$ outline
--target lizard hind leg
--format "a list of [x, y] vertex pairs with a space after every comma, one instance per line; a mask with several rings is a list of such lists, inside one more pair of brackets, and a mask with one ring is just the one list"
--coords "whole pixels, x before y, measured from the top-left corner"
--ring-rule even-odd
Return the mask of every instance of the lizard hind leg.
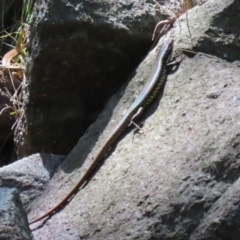
[[135, 119], [140, 115], [143, 110], [143, 109], [141, 106], [136, 113], [135, 113], [131, 119], [131, 120], [128, 126], [132, 125], [133, 124], [136, 128], [141, 129], [134, 121], [134, 119]]
[[145, 131], [139, 126], [139, 125], [134, 122], [135, 119], [142, 113], [143, 109], [141, 106], [138, 110], [131, 119], [131, 120], [128, 126], [133, 125], [137, 128], [133, 131], [138, 131], [142, 133]]

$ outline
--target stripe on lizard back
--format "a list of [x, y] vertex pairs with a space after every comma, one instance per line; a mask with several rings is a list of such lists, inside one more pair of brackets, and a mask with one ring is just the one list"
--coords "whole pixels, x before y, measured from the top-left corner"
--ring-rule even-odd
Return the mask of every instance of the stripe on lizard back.
[[29, 223], [30, 224], [37, 222], [47, 217], [52, 215], [63, 207], [73, 195], [77, 192], [79, 188], [83, 186], [85, 182], [89, 180], [99, 164], [119, 137], [131, 123], [133, 119], [141, 113], [143, 109], [147, 107], [157, 95], [163, 85], [165, 81], [167, 76], [166, 69], [167, 62], [171, 56], [173, 45], [173, 40], [169, 40], [171, 41], [164, 42], [159, 51], [153, 66], [151, 74], [139, 95], [130, 107], [124, 116], [108, 138], [99, 152], [87, 170], [81, 178], [69, 193], [53, 208], [38, 218], [34, 220]]

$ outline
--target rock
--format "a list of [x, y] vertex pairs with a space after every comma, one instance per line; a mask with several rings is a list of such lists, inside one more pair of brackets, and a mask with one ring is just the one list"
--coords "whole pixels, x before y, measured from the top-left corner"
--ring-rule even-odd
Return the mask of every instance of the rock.
[[64, 156], [59, 156], [51, 154], [34, 154], [34, 155], [21, 159], [7, 166], [0, 168], [0, 186], [3, 187], [13, 188], [16, 187], [20, 193], [21, 199], [26, 210], [27, 208], [36, 196], [40, 195], [44, 189], [45, 186], [49, 181], [55, 172], [57, 168], [64, 158]]
[[112, 0], [82, 1], [66, 1], [52, 0], [47, 2], [38, 0], [33, 15], [33, 25], [30, 31], [30, 38], [28, 46], [29, 57], [27, 61], [26, 82], [24, 86], [24, 113], [15, 133], [16, 151], [19, 158], [38, 152], [51, 153], [65, 155], [69, 153], [90, 124], [95, 120], [109, 98], [125, 81], [141, 60], [151, 46], [151, 33], [160, 15], [156, 13], [154, 0], [144, 1], [140, 0], [116, 1]]
[[33, 237], [28, 224], [27, 217], [26, 213], [24, 212], [21, 200], [19, 195], [16, 189], [12, 188], [10, 188], [0, 187], [0, 214], [1, 218], [0, 223], [0, 239], [3, 240], [10, 240], [8, 239], [15, 240], [28, 240], [33, 239]]
[[[135, 239], [167, 239], [193, 240], [217, 239], [222, 240], [235, 239], [239, 234], [239, 156], [240, 138], [239, 121], [240, 117], [239, 104], [239, 79], [240, 71], [238, 37], [239, 0], [210, 0], [205, 4], [194, 8], [175, 22], [174, 29], [161, 39], [164, 41], [170, 37], [174, 38], [174, 53], [183, 48], [199, 52], [190, 58], [186, 57], [175, 72], [169, 75], [164, 89], [142, 117], [145, 121], [143, 134], [134, 134], [132, 130], [127, 131], [112, 148], [110, 152], [88, 183], [79, 191], [63, 209], [43, 221], [31, 226], [34, 239]], [[49, 210], [62, 200], [84, 173], [130, 105], [148, 77], [156, 55], [155, 48], [138, 67], [133, 78], [125, 85], [110, 100], [96, 122], [92, 125], [60, 166], [57, 172], [46, 186], [42, 195], [30, 205], [29, 220], [33, 220]], [[232, 32], [229, 33], [230, 25]]]

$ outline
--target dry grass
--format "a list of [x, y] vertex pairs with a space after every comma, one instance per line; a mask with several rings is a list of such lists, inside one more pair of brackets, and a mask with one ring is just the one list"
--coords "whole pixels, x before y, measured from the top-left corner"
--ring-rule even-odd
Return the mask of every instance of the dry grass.
[[[32, 17], [31, 13], [35, 0], [24, 0], [20, 1], [8, 0], [0, 0], [0, 50], [4, 56], [0, 56], [0, 93], [7, 97], [6, 103], [2, 103], [0, 110], [0, 118], [4, 119], [3, 122], [15, 120], [10, 130], [17, 129], [20, 117], [23, 112], [23, 97], [22, 86], [25, 79], [24, 75], [25, 73], [25, 62], [26, 52], [25, 48], [28, 31], [28, 27]], [[3, 143], [0, 143], [0, 154], [12, 131], [11, 131]]]
[[7, 110], [11, 110], [9, 114], [17, 119], [22, 111], [22, 93], [21, 89], [24, 78], [25, 55], [24, 51], [25, 49], [25, 45], [26, 37], [25, 39], [26, 31], [21, 26], [21, 28], [15, 38], [9, 34], [12, 38], [15, 46], [4, 55], [2, 59], [0, 67], [1, 69], [1, 73], [0, 86], [2, 90], [9, 98], [11, 105], [7, 105], [0, 111], [0, 115]]
[[205, 0], [165, 0], [164, 3], [160, 4], [159, 3], [161, 13], [169, 17], [173, 17], [177, 18], [183, 14], [190, 9], [197, 5], [201, 5], [203, 3], [207, 1]]
[[187, 12], [190, 9], [197, 5], [200, 5], [206, 2], [208, 0], [167, 0], [163, 1], [157, 1], [155, 2], [159, 5], [159, 9], [161, 13], [167, 17], [166, 20], [161, 21], [156, 25], [153, 33], [152, 40], [154, 40], [157, 31], [160, 26], [162, 26], [161, 31], [158, 32], [160, 36], [164, 34], [173, 24], [176, 20], [178, 18], [183, 14]]
[[2, 109], [0, 109], [0, 115], [7, 110], [11, 110], [9, 114], [17, 119], [22, 108], [22, 104], [21, 101], [22, 97], [21, 88], [24, 78], [25, 63], [26, 51], [26, 40], [28, 36], [28, 32], [29, 24], [26, 23], [31, 22], [31, 11], [33, 7], [35, 0], [23, 0], [21, 5], [19, 4], [16, 8], [17, 13], [14, 12], [14, 15], [10, 16], [14, 21], [13, 25], [9, 27], [4, 29], [4, 17], [8, 12], [8, 11], [16, 2], [12, 0], [3, 0], [1, 3], [0, 19], [1, 27], [0, 36], [0, 40], [1, 46], [4, 45], [8, 47], [9, 51], [3, 55], [0, 64], [0, 69], [1, 75], [0, 84], [1, 90], [7, 94], [12, 104], [11, 106], [6, 106]]

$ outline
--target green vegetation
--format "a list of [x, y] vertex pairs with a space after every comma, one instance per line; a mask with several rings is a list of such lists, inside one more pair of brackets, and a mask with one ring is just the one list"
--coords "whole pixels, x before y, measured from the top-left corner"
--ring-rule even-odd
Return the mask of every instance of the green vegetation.
[[0, 0], [0, 27], [1, 25], [0, 32], [0, 55], [4, 54], [7, 51], [22, 44], [24, 40], [23, 36], [25, 35], [26, 29], [31, 22], [31, 14], [33, 6], [35, 0]]

